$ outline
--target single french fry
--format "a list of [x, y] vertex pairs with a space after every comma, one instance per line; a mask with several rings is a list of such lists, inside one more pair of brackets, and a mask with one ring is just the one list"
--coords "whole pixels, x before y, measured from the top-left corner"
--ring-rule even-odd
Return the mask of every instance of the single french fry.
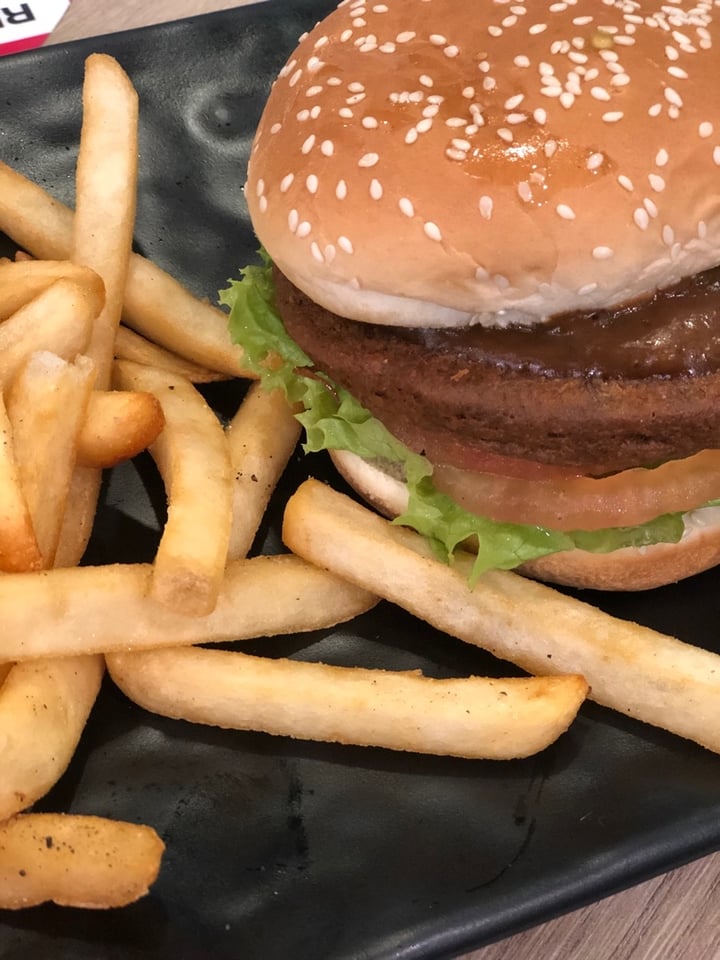
[[[227, 375], [256, 379], [255, 375], [245, 367], [241, 348], [231, 342], [226, 316], [222, 310], [195, 296], [159, 267], [136, 253], [130, 260], [124, 303], [124, 319], [127, 325], [149, 339], [195, 363]], [[49, 196], [45, 190], [0, 161], [0, 230], [36, 256], [45, 259], [65, 259], [71, 257], [73, 212], [66, 206]]]
[[90, 395], [85, 418], [81, 425], [78, 437], [77, 455], [78, 463], [88, 467], [108, 468], [133, 457], [151, 445], [157, 438], [164, 425], [164, 418], [161, 405], [153, 394], [145, 392], [111, 390], [113, 391], [95, 391]]
[[287, 504], [283, 534], [285, 542], [296, 553], [355, 584], [392, 601], [441, 630], [537, 674], [582, 674], [591, 686], [590, 698], [629, 716], [661, 727], [720, 753], [720, 656], [650, 629], [609, 616], [601, 610], [511, 572], [495, 571], [485, 573], [473, 590], [467, 585], [473, 558], [460, 556], [451, 567], [437, 561], [425, 540], [409, 530], [389, 522], [317, 481], [306, 481]]
[[47, 813], [33, 813], [18, 816], [0, 825], [0, 909], [20, 909], [50, 901], [63, 906], [100, 909], [125, 906], [144, 896], [157, 877], [165, 844], [151, 827], [97, 817]]
[[4, 389], [33, 352], [48, 350], [67, 360], [73, 359], [87, 344], [91, 322], [100, 310], [104, 301], [104, 293], [102, 283], [99, 278], [89, 284], [79, 284], [75, 279], [59, 279], [0, 325], [0, 389]]
[[78, 436], [83, 425], [95, 377], [94, 364], [82, 355], [72, 365], [51, 353], [45, 351], [33, 354], [15, 378], [8, 393], [7, 410], [12, 429], [15, 456], [21, 484], [44, 567], [53, 566], [77, 455]]
[[0, 320], [6, 319], [48, 288], [51, 284], [60, 279], [71, 279], [79, 284], [95, 288], [99, 287], [99, 278], [89, 268], [67, 261], [45, 261], [28, 258], [0, 263]]
[[0, 662], [48, 656], [72, 656], [77, 654], [238, 640], [323, 629], [348, 620], [374, 606], [377, 598], [293, 556], [286, 554], [235, 561], [227, 566], [215, 610], [204, 617], [186, 616], [157, 602], [149, 595], [153, 570], [150, 564], [117, 564], [54, 569], [37, 574], [8, 574], [0, 577]]
[[[114, 351], [114, 340], [119, 325], [131, 251], [136, 201], [138, 141], [138, 98], [129, 78], [113, 58], [102, 54], [93, 54], [86, 61], [83, 94], [83, 119], [76, 173], [77, 208], [72, 225], [72, 259], [91, 268], [103, 279], [106, 293], [105, 305], [93, 324], [86, 352], [95, 365], [97, 389], [106, 389], [110, 383]], [[74, 474], [56, 558], [57, 565], [71, 565], [80, 562], [91, 534], [101, 482], [101, 471], [79, 464]]]
[[30, 660], [14, 665], [0, 688], [0, 766], [2, 770], [0, 781], [0, 821], [28, 808], [39, 799], [58, 781], [70, 762], [98, 693], [104, 670], [103, 657], [96, 655]]
[[232, 560], [246, 556], [251, 547], [271, 495], [297, 443], [301, 428], [281, 391], [267, 392], [258, 384], [252, 384], [226, 432], [229, 443], [233, 482], [232, 526], [227, 556]]
[[152, 595], [156, 600], [188, 615], [205, 615], [213, 609], [223, 579], [232, 519], [232, 483], [229, 447], [221, 424], [200, 393], [187, 381], [161, 370], [125, 361], [117, 361], [115, 366], [117, 383], [122, 389], [152, 392], [160, 402], [165, 420], [164, 429], [150, 449], [164, 481], [168, 502], [168, 516], [153, 566]]
[[527, 756], [544, 749], [568, 728], [584, 699], [588, 686], [581, 677], [491, 679], [475, 677], [438, 680], [411, 673], [334, 666], [297, 660], [264, 658], [233, 652], [191, 647], [107, 655], [108, 671], [128, 697], [146, 709], [170, 717], [227, 728], [256, 731], [307, 739], [477, 759], [507, 759]]
[[5, 403], [0, 393], [0, 571], [16, 572], [38, 570], [42, 568], [42, 557], [33, 528], [31, 515], [23, 491], [20, 473], [14, 451], [12, 429]]
[[195, 384], [209, 383], [230, 379], [230, 374], [215, 371], [188, 360], [181, 356], [152, 342], [126, 326], [122, 325], [118, 329], [115, 341], [115, 358], [121, 360], [127, 360], [162, 369], [186, 379]]
[[83, 89], [83, 119], [76, 173], [76, 210], [73, 225], [72, 259], [77, 263], [90, 267], [103, 279], [106, 293], [105, 306], [94, 323], [87, 354], [96, 365], [98, 389], [107, 389], [110, 383], [115, 337], [120, 320], [135, 221], [138, 145], [138, 96], [129, 79], [115, 59], [103, 54], [94, 54], [86, 59]]

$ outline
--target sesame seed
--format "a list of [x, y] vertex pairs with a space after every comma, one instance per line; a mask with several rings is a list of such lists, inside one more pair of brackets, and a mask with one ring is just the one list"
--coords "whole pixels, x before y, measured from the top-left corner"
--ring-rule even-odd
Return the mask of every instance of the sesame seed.
[[683, 69], [675, 65], [671, 65], [667, 70], [668, 74], [678, 79], [688, 79], [688, 73]]
[[630, 178], [623, 174], [617, 176], [617, 178], [619, 185], [629, 192], [631, 192], [635, 189], [633, 183]]
[[543, 33], [547, 28], [547, 24], [541, 23], [538, 23], [531, 25], [528, 31], [531, 35], [537, 35]]
[[513, 96], [507, 99], [504, 104], [504, 108], [507, 110], [512, 111], [522, 103], [524, 99], [524, 94], [520, 93]]
[[309, 174], [306, 179], [306, 187], [308, 191], [312, 194], [316, 194], [319, 186], [319, 182], [318, 177], [314, 174]]
[[503, 30], [501, 26], [495, 25], [490, 25], [487, 29], [488, 34], [495, 38], [500, 38], [503, 34]]
[[256, 184], [256, 196], [259, 197], [263, 195], [265, 191], [265, 182], [263, 178], [259, 178]]
[[453, 147], [454, 147], [458, 150], [465, 151], [469, 151], [471, 148], [471, 144], [466, 140], [457, 138], [453, 138], [451, 142]]
[[563, 91], [560, 96], [559, 100], [562, 106], [566, 109], [571, 108], [574, 103], [575, 99], [575, 95], [568, 91]]
[[404, 139], [406, 144], [412, 144], [416, 142], [418, 138], [418, 131], [413, 127], [408, 130], [405, 135]]
[[651, 199], [647, 197], [643, 199], [643, 204], [650, 217], [656, 218], [658, 214], [658, 209], [655, 203]]
[[601, 246], [593, 247], [592, 254], [593, 258], [599, 260], [611, 259], [614, 255], [613, 249], [607, 246]]
[[405, 43], [415, 39], [417, 34], [413, 31], [403, 31], [396, 36], [396, 43]]
[[662, 111], [662, 106], [659, 102], [649, 106], [648, 113], [651, 117], [655, 117], [659, 116]]
[[306, 155], [313, 149], [316, 139], [315, 135], [311, 133], [311, 135], [307, 137], [302, 146], [301, 149], [302, 154]]
[[358, 167], [369, 168], [375, 166], [379, 161], [379, 154], [370, 152], [363, 155], [358, 162]]
[[467, 152], [456, 148], [449, 147], [445, 149], [445, 156], [449, 159], [456, 161], [464, 161], [467, 157]]
[[513, 143], [513, 135], [511, 131], [506, 128], [499, 128], [497, 131], [497, 136], [505, 142], [509, 143]]
[[318, 246], [317, 242], [313, 241], [310, 248], [312, 256], [316, 261], [320, 263], [324, 263], [324, 258], [322, 252]]
[[396, 53], [396, 44], [392, 42], [386, 42], [379, 46], [380, 52], [388, 54]]
[[538, 107], [533, 112], [533, 117], [536, 122], [541, 125], [545, 124], [547, 120], [547, 113], [545, 109]]
[[569, 205], [565, 204], [558, 204], [555, 209], [558, 215], [562, 218], [566, 220], [574, 220], [576, 216], [575, 212]]
[[492, 197], [486, 195], [480, 196], [479, 205], [479, 209], [482, 217], [487, 220], [490, 220], [492, 216], [494, 203]]
[[324, 140], [321, 144], [321, 152], [324, 156], [329, 157], [333, 156], [334, 152], [334, 145], [333, 141], [329, 140]]
[[715, 165], [720, 166], [720, 146], [715, 146], [713, 150], [713, 161]]
[[300, 239], [307, 237], [311, 233], [312, 227], [309, 221], [303, 221], [299, 223], [297, 229], [296, 234]]
[[426, 236], [435, 241], [440, 242], [442, 239], [442, 235], [438, 225], [431, 221], [426, 221], [423, 226], [423, 229]]
[[475, 96], [475, 88], [472, 86], [466, 86], [462, 91], [462, 96], [466, 99], [473, 99]]
[[662, 192], [665, 188], [666, 184], [665, 179], [661, 176], [655, 173], [650, 173], [648, 176], [648, 180], [652, 189], [657, 192]]
[[432, 34], [429, 38], [432, 45], [438, 46], [442, 46], [447, 43], [447, 39], [444, 35], [436, 34]]
[[439, 111], [439, 106], [436, 104], [430, 104], [424, 108], [422, 112], [423, 117], [428, 118], [434, 118]]
[[341, 42], [346, 43], [353, 35], [353, 30], [348, 28], [341, 33], [340, 38]]
[[338, 237], [337, 244], [345, 253], [350, 254], [354, 254], [354, 248], [351, 242], [345, 235]]
[[282, 124], [278, 122], [272, 125], [270, 129], [270, 133], [273, 135], [277, 134], [282, 128]]
[[698, 134], [702, 139], [708, 138], [713, 135], [714, 129], [713, 124], [708, 121], [704, 121], [699, 124], [698, 129]]
[[403, 197], [399, 199], [398, 204], [400, 210], [403, 214], [409, 218], [414, 217], [415, 213], [414, 207], [411, 201], [407, 197]]
[[319, 95], [323, 90], [323, 86], [319, 85], [313, 85], [306, 90], [305, 96], [309, 98]]
[[517, 186], [518, 195], [522, 201], [526, 202], [530, 202], [532, 199], [532, 190], [529, 183], [526, 181], [520, 181]]
[[348, 190], [346, 181], [342, 179], [337, 182], [335, 193], [337, 200], [344, 200], [347, 196]]
[[604, 155], [599, 152], [595, 152], [589, 156], [586, 162], [586, 168], [591, 171], [597, 170], [604, 162]]
[[450, 45], [444, 48], [443, 52], [445, 56], [451, 59], [457, 57], [459, 53], [459, 48], [454, 45]]
[[376, 200], [380, 200], [383, 195], [383, 188], [381, 184], [377, 179], [373, 178], [371, 181], [369, 191], [372, 199]]
[[645, 230], [648, 228], [650, 220], [648, 213], [644, 208], [636, 208], [633, 214], [633, 219], [635, 223], [640, 229]]
[[421, 85], [430, 88], [434, 85], [433, 81], [431, 77], [425, 74], [424, 74], [419, 77], [419, 81]]
[[613, 123], [617, 122], [623, 118], [624, 114], [622, 111], [610, 111], [603, 114], [602, 117], [603, 121], [609, 123]]
[[517, 67], [522, 68], [526, 68], [530, 66], [530, 62], [529, 58], [525, 55], [517, 55], [514, 59], [514, 63]]
[[666, 100], [671, 104], [678, 107], [683, 107], [683, 101], [681, 97], [674, 88], [670, 87], [666, 87], [664, 91], [664, 95]]
[[352, 93], [363, 92], [365, 89], [365, 85], [358, 81], [354, 81], [347, 84], [347, 89]]
[[546, 142], [544, 146], [544, 151], [545, 155], [549, 160], [556, 153], [557, 149], [557, 141], [551, 139]]
[[298, 68], [292, 75], [288, 83], [289, 87], [294, 87], [297, 83], [302, 75], [302, 69]]
[[285, 193], [288, 191], [294, 180], [294, 173], [288, 173], [281, 181], [280, 185], [280, 189], [281, 193]]
[[663, 167], [667, 164], [669, 160], [669, 156], [668, 152], [665, 148], [661, 148], [656, 155], [655, 160], [655, 164], [659, 167]]
[[496, 80], [492, 77], [486, 76], [483, 80], [483, 90], [488, 92], [494, 90], [496, 86]]
[[378, 123], [377, 118], [370, 116], [363, 117], [361, 122], [363, 127], [366, 129], [375, 129], [378, 127]]
[[590, 91], [591, 96], [595, 99], [601, 101], [608, 101], [611, 99], [611, 95], [604, 87], [598, 86], [593, 86]]
[[578, 289], [577, 293], [582, 296], [587, 295], [595, 291], [598, 286], [598, 282], [591, 282], [582, 286]]
[[296, 114], [296, 118], [298, 122], [306, 122], [310, 117], [310, 113], [309, 109], [302, 109]]
[[463, 127], [466, 125], [466, 119], [459, 117], [450, 117], [445, 120], [445, 125], [452, 128]]
[[675, 237], [674, 236], [674, 231], [671, 226], [665, 224], [662, 228], [662, 238], [664, 243], [669, 247], [673, 245]]
[[346, 104], [350, 106], [355, 105], [363, 101], [366, 97], [366, 93], [360, 92], [349, 96], [351, 97], [346, 98]]
[[292, 233], [294, 233], [298, 230], [299, 218], [298, 211], [295, 209], [291, 209], [288, 214], [288, 226]]
[[354, 114], [350, 108], [346, 107], [343, 107], [338, 110], [338, 115], [345, 119], [349, 119], [353, 118]]
[[268, 201], [266, 195], [261, 195], [258, 201], [258, 208], [261, 213], [266, 213], [268, 206]]
[[313, 119], [317, 119], [320, 114], [322, 109], [320, 105], [315, 105], [310, 111], [310, 117]]

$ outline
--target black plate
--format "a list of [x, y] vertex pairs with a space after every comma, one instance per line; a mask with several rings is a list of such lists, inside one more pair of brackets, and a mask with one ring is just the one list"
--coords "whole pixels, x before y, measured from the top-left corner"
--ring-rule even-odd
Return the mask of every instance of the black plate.
[[[1, 916], [0, 955], [5, 958], [116, 958], [349, 960], [353, 958], [439, 958], [470, 949], [716, 849], [720, 840], [720, 759], [698, 747], [590, 704], [559, 743], [532, 760], [499, 764], [399, 755], [380, 750], [345, 748], [209, 729], [154, 717], [132, 706], [108, 684], [101, 695], [72, 767], [41, 808], [86, 812], [151, 823], [169, 847], [160, 877], [150, 896], [131, 908], [105, 914], [45, 907]], [[248, 147], [272, 78], [302, 32], [330, 10], [331, 2], [285, 0], [0, 60], [0, 156], [44, 183], [61, 199], [72, 201], [83, 58], [94, 49], [114, 53], [133, 77], [141, 96], [142, 140], [137, 247], [209, 297], [253, 255], [254, 244], [241, 193]], [[400, 668], [419, 666], [436, 675], [507, 670], [488, 655], [442, 636], [386, 604], [345, 630], [250, 645], [256, 651]], [[94, 561], [149, 559], [156, 543], [163, 494], [150, 464], [141, 459], [138, 468], [116, 471], [107, 486], [90, 553]], [[707, 646], [717, 635], [718, 573], [712, 572], [675, 587], [640, 595], [593, 597], [603, 607]], [[329, 475], [324, 459], [295, 457], [284, 485], [291, 488], [308, 471]], [[209, 391], [218, 406], [230, 411], [238, 396], [236, 388]], [[277, 506], [262, 535], [269, 549], [277, 549]]]

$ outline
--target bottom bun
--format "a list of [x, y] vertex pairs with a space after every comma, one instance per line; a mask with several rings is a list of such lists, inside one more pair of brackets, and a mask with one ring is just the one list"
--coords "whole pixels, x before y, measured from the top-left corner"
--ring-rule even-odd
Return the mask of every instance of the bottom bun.
[[[720, 564], [720, 507], [706, 507], [691, 512], [685, 516], [685, 532], [679, 543], [663, 543], [637, 548], [624, 548], [610, 553], [598, 554], [575, 549], [545, 556], [522, 565], [515, 571], [532, 578], [576, 588], [616, 591], [639, 591], [671, 584]], [[407, 490], [403, 483], [356, 455], [346, 451], [330, 451], [333, 462], [341, 475], [365, 500], [381, 513], [390, 518], [405, 512], [408, 499]]]

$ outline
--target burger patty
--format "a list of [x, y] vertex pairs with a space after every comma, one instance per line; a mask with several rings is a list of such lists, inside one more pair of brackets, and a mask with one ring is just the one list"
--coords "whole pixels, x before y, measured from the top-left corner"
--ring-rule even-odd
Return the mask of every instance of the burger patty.
[[586, 473], [610, 472], [684, 457], [706, 448], [720, 447], [720, 270], [710, 271], [639, 304], [559, 318], [539, 328], [408, 329], [348, 320], [318, 306], [275, 269], [277, 305], [288, 332], [311, 358], [316, 366], [351, 393], [411, 449], [426, 453], [433, 462], [467, 466], [475, 454], [489, 453], [548, 464], [579, 467]]

